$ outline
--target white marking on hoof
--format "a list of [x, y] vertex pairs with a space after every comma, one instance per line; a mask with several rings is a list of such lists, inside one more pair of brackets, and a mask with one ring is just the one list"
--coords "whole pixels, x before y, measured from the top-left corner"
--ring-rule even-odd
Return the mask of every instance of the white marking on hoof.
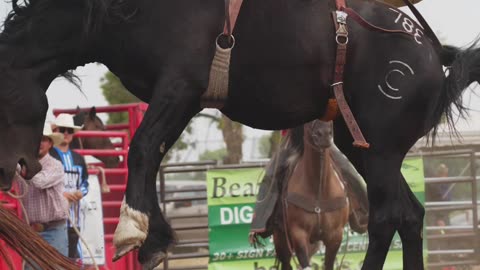
[[311, 270], [313, 269], [309, 266], [305, 268], [302, 269], [305, 270]]
[[116, 228], [114, 236], [113, 243], [117, 250], [114, 259], [118, 259], [132, 250], [140, 247], [143, 243], [147, 236], [148, 230], [149, 219], [147, 215], [137, 210], [130, 208], [124, 199], [121, 206], [120, 213], [119, 223]]

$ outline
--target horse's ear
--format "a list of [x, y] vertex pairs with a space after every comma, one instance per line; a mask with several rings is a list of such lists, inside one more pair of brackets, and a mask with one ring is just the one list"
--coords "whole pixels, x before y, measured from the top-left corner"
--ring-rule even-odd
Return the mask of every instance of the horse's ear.
[[76, 114], [78, 114], [80, 112], [80, 108], [77, 104], [76, 110]]
[[89, 113], [89, 118], [91, 119], [95, 119], [96, 117], [96, 109], [94, 105], [90, 110]]

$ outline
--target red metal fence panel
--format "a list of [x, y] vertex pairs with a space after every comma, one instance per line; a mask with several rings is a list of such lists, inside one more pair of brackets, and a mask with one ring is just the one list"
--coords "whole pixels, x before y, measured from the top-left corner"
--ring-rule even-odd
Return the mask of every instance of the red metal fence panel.
[[[122, 124], [106, 125], [107, 131], [81, 131], [75, 135], [79, 137], [96, 137], [121, 138], [121, 143], [115, 143], [117, 150], [82, 149], [76, 151], [83, 155], [121, 156], [123, 160], [120, 164], [118, 168], [107, 168], [101, 169], [94, 167], [89, 167], [89, 174], [98, 174], [100, 182], [103, 170], [105, 176], [110, 192], [102, 194], [102, 200], [104, 220], [105, 242], [106, 260], [107, 264], [99, 269], [112, 270], [137, 270], [141, 269], [141, 265], [137, 261], [137, 252], [132, 252], [113, 264], [112, 260], [114, 253], [114, 249], [112, 241], [114, 232], [118, 223], [119, 211], [126, 187], [127, 176], [128, 174], [127, 162], [128, 148], [132, 137], [143, 119], [143, 115], [149, 105], [143, 103], [130, 104], [96, 107], [96, 113], [110, 113], [127, 112], [129, 117], [128, 123]], [[18, 201], [4, 194], [0, 194], [0, 202], [3, 206], [16, 211], [19, 216], [21, 216], [21, 208]], [[53, 110], [54, 115], [65, 113], [75, 114], [81, 111], [89, 111], [91, 108], [81, 108], [79, 109], [61, 109]], [[22, 260], [19, 255], [11, 251], [11, 257], [14, 262], [16, 269], [21, 269]], [[5, 263], [0, 260], [0, 270], [4, 270], [8, 269]], [[103, 166], [96, 162], [95, 166]], [[120, 133], [118, 130], [124, 130]], [[0, 245], [4, 244], [0, 241]]]

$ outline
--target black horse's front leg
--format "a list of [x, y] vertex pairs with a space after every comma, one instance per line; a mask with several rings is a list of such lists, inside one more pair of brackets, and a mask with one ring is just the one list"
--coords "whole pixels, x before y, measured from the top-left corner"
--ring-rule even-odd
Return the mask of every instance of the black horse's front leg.
[[159, 83], [143, 120], [132, 141], [130, 148], [128, 162], [129, 172], [126, 195], [121, 207], [120, 220], [115, 232], [114, 243], [116, 250], [115, 260], [135, 249], [140, 247], [139, 259], [146, 269], [153, 269], [165, 258], [168, 247], [175, 241], [173, 231], [163, 216], [158, 204], [155, 183], [159, 165], [165, 154], [181, 134], [183, 130], [193, 116], [200, 111], [199, 100], [201, 92], [182, 80], [171, 80]]

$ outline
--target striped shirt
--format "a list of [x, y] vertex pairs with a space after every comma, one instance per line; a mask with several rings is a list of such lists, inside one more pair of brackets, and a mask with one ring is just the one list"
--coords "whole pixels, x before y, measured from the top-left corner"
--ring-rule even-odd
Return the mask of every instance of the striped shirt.
[[[64, 171], [61, 163], [47, 153], [48, 154], [38, 161], [42, 166], [42, 170], [33, 177], [30, 181], [26, 181], [28, 184], [28, 190], [22, 190], [22, 193], [26, 192], [25, 196], [22, 199], [26, 213], [31, 224], [34, 223], [45, 223], [54, 221], [65, 220], [67, 219], [68, 207], [68, 201], [63, 197], [64, 187]], [[21, 178], [17, 173], [16, 177]]]
[[[55, 158], [59, 159], [63, 165], [64, 171], [64, 186], [66, 192], [72, 192], [80, 190], [84, 197], [88, 192], [88, 172], [86, 168], [85, 162], [82, 156], [77, 153], [71, 151], [63, 152], [59, 148], [53, 147], [54, 151], [51, 152]], [[79, 212], [80, 206], [80, 202], [78, 203], [72, 203], [69, 210], [71, 220], [75, 221], [77, 227], [81, 228], [81, 217]], [[68, 227], [72, 227], [68, 221]]]

